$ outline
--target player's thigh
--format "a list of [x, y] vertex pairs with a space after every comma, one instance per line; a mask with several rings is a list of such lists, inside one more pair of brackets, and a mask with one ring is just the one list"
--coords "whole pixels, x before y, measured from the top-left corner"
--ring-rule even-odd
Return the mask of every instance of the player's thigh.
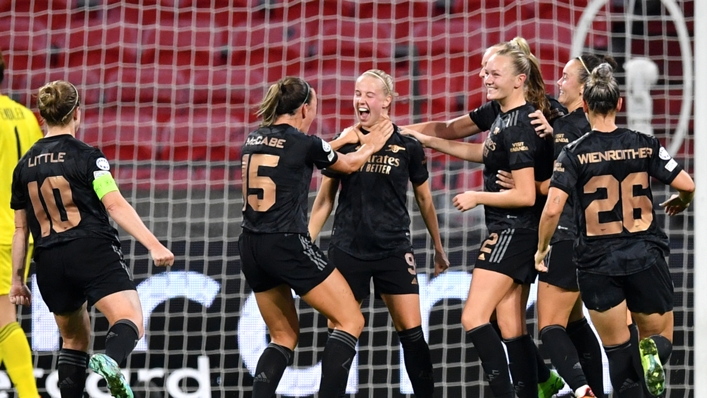
[[610, 309], [601, 312], [593, 310], [589, 310], [590, 317], [595, 328], [604, 346], [610, 346], [622, 344], [629, 340], [630, 336], [629, 330], [626, 324], [626, 302], [624, 301], [618, 305]]
[[334, 269], [332, 273], [323, 281], [318, 285], [302, 296], [307, 303], [328, 318], [333, 324], [334, 328], [343, 330], [356, 337], [360, 335], [364, 322], [363, 316], [351, 290], [347, 282], [338, 270]]
[[256, 302], [263, 318], [267, 326], [272, 342], [293, 349], [296, 347], [299, 335], [299, 325], [297, 313], [294, 303], [292, 292], [289, 286], [283, 284], [267, 291], [255, 293]]
[[390, 313], [395, 329], [398, 331], [408, 330], [421, 325], [421, 315], [419, 294], [381, 294], [382, 299], [386, 305]]
[[546, 326], [553, 325], [559, 325], [566, 327], [569, 318], [579, 299], [579, 291], [570, 291], [560, 287], [552, 285], [546, 282], [538, 281], [537, 291], [538, 327], [541, 329]]
[[[497, 306], [509, 291], [516, 286], [512, 278], [504, 274], [497, 272], [479, 268], [475, 268], [472, 272], [472, 279], [467, 299], [462, 314], [462, 323], [466, 331], [482, 325], [490, 321], [491, 314], [495, 311]], [[497, 312], [497, 319], [499, 315]]]
[[520, 285], [515, 283], [507, 292], [496, 307], [497, 317], [497, 321], [503, 338], [508, 339], [515, 338], [527, 333], [527, 329], [525, 319], [525, 313], [527, 301], [527, 295], [524, 299], [524, 285]]
[[136, 290], [124, 290], [116, 292], [103, 297], [95, 303], [95, 307], [106, 317], [110, 325], [122, 319], [127, 319], [133, 322], [138, 327], [138, 331], [140, 338], [144, 332], [144, 325], [142, 309], [139, 296]]
[[66, 313], [55, 313], [54, 317], [63, 341], [63, 348], [71, 349], [86, 352], [88, 351], [90, 339], [90, 322], [86, 302], [77, 309]]

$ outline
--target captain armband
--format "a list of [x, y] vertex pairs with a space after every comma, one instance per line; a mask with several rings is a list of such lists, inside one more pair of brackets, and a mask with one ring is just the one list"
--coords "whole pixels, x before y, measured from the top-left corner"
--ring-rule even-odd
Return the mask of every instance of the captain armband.
[[119, 190], [115, 181], [109, 171], [95, 171], [94, 173], [93, 188], [100, 201], [108, 193]]

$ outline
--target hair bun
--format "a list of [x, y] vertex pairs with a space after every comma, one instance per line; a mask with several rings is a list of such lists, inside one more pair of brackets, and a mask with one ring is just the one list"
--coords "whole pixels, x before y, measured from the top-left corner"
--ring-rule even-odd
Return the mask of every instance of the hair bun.
[[609, 63], [603, 62], [592, 71], [592, 78], [603, 82], [607, 82], [607, 83], [611, 81], [613, 77], [613, 68]]

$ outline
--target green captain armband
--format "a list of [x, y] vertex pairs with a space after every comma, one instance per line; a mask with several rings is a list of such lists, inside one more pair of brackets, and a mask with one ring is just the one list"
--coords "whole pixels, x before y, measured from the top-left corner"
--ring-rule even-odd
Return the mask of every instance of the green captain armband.
[[115, 181], [112, 176], [110, 172], [106, 171], [98, 171], [94, 173], [95, 177], [93, 183], [93, 187], [100, 201], [107, 193], [119, 190]]

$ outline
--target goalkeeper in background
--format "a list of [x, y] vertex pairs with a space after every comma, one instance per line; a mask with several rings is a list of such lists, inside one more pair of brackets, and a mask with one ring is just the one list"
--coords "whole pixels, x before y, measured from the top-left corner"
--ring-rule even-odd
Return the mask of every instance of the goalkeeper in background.
[[[9, 293], [11, 285], [12, 265], [11, 249], [14, 226], [13, 212], [10, 206], [12, 171], [23, 154], [38, 140], [42, 138], [42, 131], [33, 113], [28, 109], [0, 93], [0, 183], [1, 187], [0, 192], [0, 362], [4, 363], [6, 370], [14, 384], [20, 398], [35, 398], [39, 396], [33, 371], [31, 352], [25, 333], [17, 321], [15, 305], [10, 302]], [[4, 79], [5, 64], [3, 55], [0, 50], [0, 85]], [[31, 243], [26, 258], [25, 279], [32, 253]]]

